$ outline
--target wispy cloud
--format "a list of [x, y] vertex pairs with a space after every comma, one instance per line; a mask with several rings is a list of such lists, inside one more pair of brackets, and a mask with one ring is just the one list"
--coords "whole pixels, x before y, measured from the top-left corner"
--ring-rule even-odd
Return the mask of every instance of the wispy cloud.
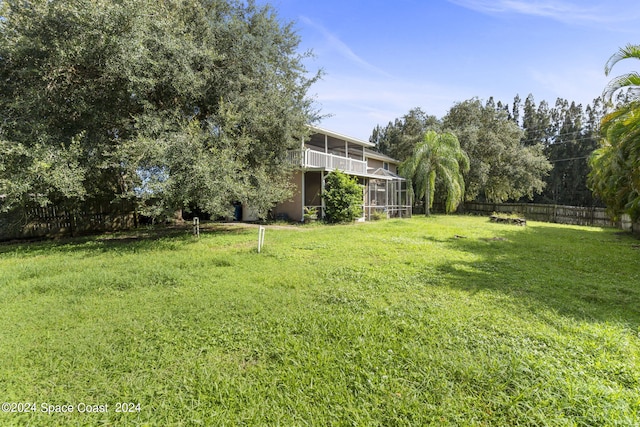
[[631, 21], [638, 18], [637, 5], [630, 2], [625, 5], [618, 5], [604, 4], [600, 2], [596, 5], [584, 0], [578, 3], [560, 0], [447, 0], [451, 3], [486, 14], [518, 14], [552, 19], [563, 23], [589, 25], [606, 25]]
[[368, 62], [354, 52], [348, 45], [322, 25], [315, 22], [311, 19], [305, 16], [301, 16], [300, 19], [303, 23], [311, 27], [320, 33], [330, 48], [349, 61], [368, 71], [373, 72], [382, 76], [391, 77], [389, 74], [380, 68]]
[[384, 125], [405, 114], [412, 108], [420, 107], [429, 114], [433, 114], [439, 117], [443, 116], [453, 104], [452, 99], [462, 100], [468, 98], [470, 89], [458, 86], [436, 84], [419, 79], [406, 78], [401, 80], [384, 78], [340, 75], [329, 75], [317, 84], [318, 95], [317, 100], [323, 105], [323, 111], [333, 115], [323, 121], [322, 126], [350, 135], [367, 139], [375, 125]]

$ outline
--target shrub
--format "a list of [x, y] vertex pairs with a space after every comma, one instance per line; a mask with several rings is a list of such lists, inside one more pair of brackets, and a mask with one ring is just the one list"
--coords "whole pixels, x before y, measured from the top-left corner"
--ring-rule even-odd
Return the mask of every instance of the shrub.
[[350, 222], [363, 215], [362, 214], [363, 194], [362, 188], [357, 182], [355, 178], [336, 170], [328, 174], [325, 178], [325, 189], [323, 196], [325, 203], [325, 212], [326, 220], [331, 223]]
[[304, 213], [303, 218], [305, 223], [311, 222], [317, 220], [318, 216], [318, 209], [315, 207], [305, 207], [304, 209]]
[[388, 217], [387, 212], [382, 210], [374, 210], [371, 214], [371, 219], [375, 221], [387, 219]]

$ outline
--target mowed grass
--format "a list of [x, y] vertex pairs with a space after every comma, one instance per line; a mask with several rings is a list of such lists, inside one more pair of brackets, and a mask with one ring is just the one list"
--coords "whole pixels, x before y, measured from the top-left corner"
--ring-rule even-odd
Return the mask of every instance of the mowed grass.
[[[585, 228], [530, 222], [526, 228], [494, 224], [480, 217], [439, 216], [350, 225], [267, 229], [263, 252], [256, 252], [257, 228], [214, 226], [197, 239], [184, 232], [164, 236], [145, 231], [64, 241], [0, 246], [0, 401], [36, 403], [36, 413], [0, 413], [0, 425], [108, 425], [195, 426], [199, 425], [366, 426], [472, 425], [487, 426], [631, 426], [640, 424], [640, 241], [611, 229]], [[43, 407], [72, 404], [75, 412], [46, 414]], [[108, 405], [103, 413], [78, 412], [85, 405]], [[141, 405], [132, 412], [115, 412], [122, 401]]]

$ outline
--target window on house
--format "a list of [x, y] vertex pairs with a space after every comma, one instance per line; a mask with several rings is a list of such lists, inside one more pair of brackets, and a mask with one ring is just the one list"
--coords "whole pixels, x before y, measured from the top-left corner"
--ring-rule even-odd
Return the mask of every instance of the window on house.
[[389, 170], [389, 163], [387, 162], [383, 162], [383, 169], [385, 170]]

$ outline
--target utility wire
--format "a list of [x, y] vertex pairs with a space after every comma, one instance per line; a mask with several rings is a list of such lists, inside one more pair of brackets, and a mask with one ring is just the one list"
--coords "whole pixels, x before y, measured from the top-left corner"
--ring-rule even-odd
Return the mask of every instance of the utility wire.
[[577, 160], [586, 159], [590, 157], [591, 156], [580, 156], [582, 157], [578, 157], [568, 158], [562, 159], [548, 160], [550, 163], [554, 163], [566, 161], [570, 161]]

